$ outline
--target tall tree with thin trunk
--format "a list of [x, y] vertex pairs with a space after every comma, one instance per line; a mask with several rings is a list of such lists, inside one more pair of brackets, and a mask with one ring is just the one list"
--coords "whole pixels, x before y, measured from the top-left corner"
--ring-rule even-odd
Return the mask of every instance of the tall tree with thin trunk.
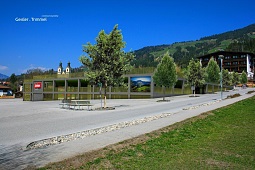
[[[205, 84], [205, 69], [203, 68], [202, 67], [199, 61], [195, 61], [193, 58], [192, 60], [190, 60], [187, 71], [186, 76], [185, 75], [188, 84], [191, 86], [193, 86], [196, 90], [196, 87], [200, 87]], [[194, 89], [194, 97], [195, 95], [196, 97]]]
[[232, 81], [233, 79], [233, 75], [229, 73], [228, 69], [223, 69], [222, 72], [222, 85], [225, 86], [225, 92], [226, 90], [226, 86], [230, 86], [234, 83]]
[[[213, 56], [208, 63], [208, 64], [205, 70], [206, 72], [206, 82], [211, 83], [219, 83], [220, 75], [220, 68], [217, 63], [214, 59]], [[213, 90], [214, 93], [214, 85], [212, 90]]]
[[153, 76], [153, 80], [157, 85], [162, 86], [163, 86], [163, 91], [164, 95], [163, 98], [163, 102], [165, 99], [165, 87], [172, 87], [176, 84], [177, 80], [177, 77], [176, 66], [172, 57], [170, 57], [168, 52], [166, 53], [165, 53], [160, 63], [158, 64]]
[[13, 73], [10, 77], [9, 79], [11, 84], [10, 83], [11, 88], [14, 92], [17, 91], [17, 80], [18, 80], [16, 75]]
[[233, 77], [232, 82], [234, 86], [235, 86], [240, 83], [240, 76], [237, 72], [234, 72], [232, 73]]
[[125, 74], [130, 71], [132, 67], [130, 63], [134, 58], [133, 53], [129, 52], [124, 52], [125, 44], [121, 31], [118, 29], [118, 25], [115, 25], [112, 31], [107, 35], [104, 30], [100, 31], [96, 40], [95, 46], [88, 42], [87, 45], [83, 45], [83, 50], [87, 55], [79, 57], [80, 62], [85, 65], [88, 69], [86, 76], [90, 81], [91, 83], [96, 84], [100, 84], [104, 87], [105, 91], [104, 96], [104, 108], [106, 107], [106, 103], [107, 87], [110, 86], [120, 85], [123, 84], [124, 80], [123, 74]]
[[242, 84], [246, 84], [248, 82], [247, 75], [243, 70], [241, 76], [240, 80]]

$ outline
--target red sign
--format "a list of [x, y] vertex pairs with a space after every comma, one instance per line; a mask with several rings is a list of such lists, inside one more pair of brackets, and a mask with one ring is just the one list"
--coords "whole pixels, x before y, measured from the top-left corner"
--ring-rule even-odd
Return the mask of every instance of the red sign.
[[41, 82], [38, 82], [34, 83], [34, 88], [37, 89], [41, 89], [42, 85], [42, 83]]

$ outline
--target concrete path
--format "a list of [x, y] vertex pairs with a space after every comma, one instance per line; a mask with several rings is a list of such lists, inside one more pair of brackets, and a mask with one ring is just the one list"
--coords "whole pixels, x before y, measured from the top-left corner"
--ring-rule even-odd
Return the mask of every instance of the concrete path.
[[[117, 108], [115, 110], [107, 111], [77, 111], [60, 109], [59, 105], [59, 101], [29, 102], [25, 102], [19, 99], [11, 100], [0, 100], [0, 169], [21, 169], [29, 165], [42, 166], [50, 162], [58, 161], [89, 151], [96, 149], [147, 133], [200, 114], [204, 112], [228, 105], [243, 99], [250, 97], [255, 94], [245, 94], [255, 89], [240, 89], [237, 91], [223, 92], [224, 99], [229, 95], [237, 93], [242, 95], [237, 98], [224, 100], [220, 102], [214, 102], [220, 98], [220, 94], [212, 94], [198, 95], [201, 97], [178, 96], [166, 98], [171, 102], [155, 102], [161, 99], [136, 99], [130, 100], [126, 99], [118, 100], [108, 100], [107, 105]], [[39, 140], [56, 136], [63, 135], [106, 126], [122, 122], [141, 119], [145, 117], [157, 115], [164, 113], [172, 113], [171, 116], [141, 124], [128, 127], [113, 131], [84, 138], [39, 149], [23, 150], [29, 143]], [[190, 110], [182, 110], [190, 107], [213, 102], [215, 103], [207, 106], [203, 106]], [[94, 108], [100, 107], [100, 100], [93, 100]]]

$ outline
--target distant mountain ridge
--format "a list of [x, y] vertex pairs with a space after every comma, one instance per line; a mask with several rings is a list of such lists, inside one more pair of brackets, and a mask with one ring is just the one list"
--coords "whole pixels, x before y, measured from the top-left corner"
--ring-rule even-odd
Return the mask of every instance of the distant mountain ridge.
[[10, 77], [6, 75], [0, 73], [0, 81], [2, 79], [6, 79]]
[[160, 61], [164, 53], [168, 51], [170, 55], [174, 58], [175, 63], [181, 67], [186, 67], [190, 59], [220, 50], [252, 52], [255, 53], [255, 24], [251, 24], [251, 25], [238, 29], [219, 34], [203, 37], [198, 40], [194, 41], [188, 41], [178, 42], [171, 44], [167, 44], [152, 46], [145, 47], [138, 50], [134, 51], [135, 59], [132, 63], [136, 67], [156, 67]]
[[206, 40], [215, 39], [219, 40], [224, 39], [237, 39], [247, 34], [251, 35], [249, 36], [255, 35], [255, 24], [252, 24], [250, 25], [240, 29], [237, 29], [232, 31], [224, 32], [226, 33], [216, 34], [211, 36], [207, 36], [200, 39], [201, 40]]

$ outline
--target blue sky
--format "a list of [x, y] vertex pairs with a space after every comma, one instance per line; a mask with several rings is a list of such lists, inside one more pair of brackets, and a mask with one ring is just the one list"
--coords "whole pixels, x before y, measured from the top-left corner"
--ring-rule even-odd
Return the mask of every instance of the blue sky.
[[[112, 30], [115, 24], [118, 24], [122, 32], [126, 46], [125, 51], [136, 50], [148, 46], [167, 44], [171, 44], [175, 42], [196, 40], [202, 37], [220, 33], [241, 28], [251, 24], [255, 23], [255, 12], [254, 8], [255, 4], [255, 0], [194, 0], [192, 1], [180, 0], [107, 0], [9, 0], [1, 0], [0, 5], [0, 73], [10, 76], [13, 73], [17, 74], [25, 73], [27, 69], [37, 68], [57, 70], [60, 60], [65, 68], [69, 60], [72, 67], [79, 67], [81, 64], [78, 59], [82, 53], [82, 45], [88, 42], [95, 43], [95, 39], [101, 29], [108, 33]], [[52, 15], [52, 17], [47, 17], [47, 21], [33, 22], [33, 18], [37, 18], [44, 17], [44, 15]], [[19, 18], [28, 18], [30, 21], [15, 21]]]

